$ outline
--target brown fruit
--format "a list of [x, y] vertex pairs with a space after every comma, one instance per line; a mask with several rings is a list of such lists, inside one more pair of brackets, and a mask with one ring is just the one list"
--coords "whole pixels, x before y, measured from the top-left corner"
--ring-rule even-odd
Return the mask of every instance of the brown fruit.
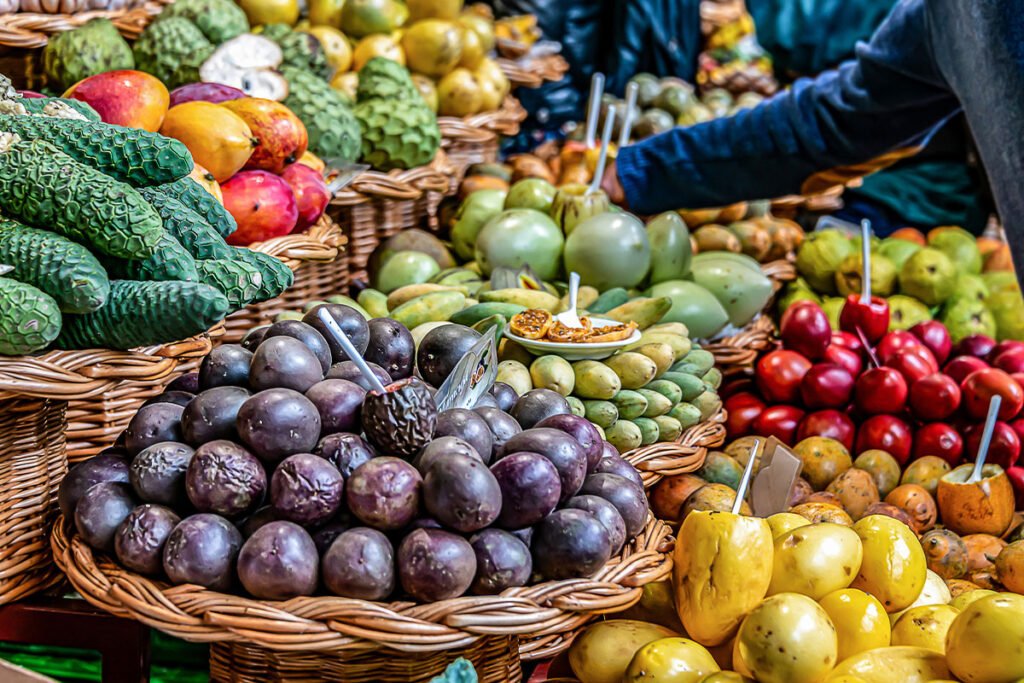
[[836, 495], [841, 502], [843, 507], [855, 521], [860, 519], [871, 504], [879, 502], [880, 498], [878, 488], [872, 475], [867, 471], [855, 468], [851, 468], [840, 474], [829, 484], [827, 491]]
[[552, 171], [546, 163], [538, 157], [530, 154], [521, 154], [510, 157], [509, 162], [512, 167], [512, 178], [513, 182], [527, 178], [541, 178], [552, 184], [555, 184], [556, 179]]
[[964, 579], [951, 579], [946, 581], [946, 584], [950, 591], [951, 597], [955, 598], [961, 594], [981, 589], [979, 588], [981, 587], [969, 581]]
[[802, 439], [792, 450], [803, 462], [802, 474], [816, 491], [823, 491], [833, 479], [852, 467], [852, 461], [848, 450], [837, 440], [825, 437], [815, 436]]
[[766, 228], [755, 221], [739, 221], [729, 225], [728, 230], [734, 234], [739, 240], [742, 252], [747, 255], [759, 261], [763, 260], [767, 255], [771, 246], [771, 239]]
[[1016, 593], [1024, 594], [1024, 541], [1018, 541], [1008, 545], [1002, 549], [995, 561], [995, 567], [999, 580], [1007, 589]]
[[492, 176], [480, 175], [467, 176], [463, 181], [460, 187], [460, 195], [464, 198], [478, 190], [493, 189], [507, 192], [509, 188], [509, 183], [503, 179]]
[[807, 503], [821, 503], [845, 509], [840, 498], [834, 493], [826, 491], [819, 491], [811, 494], [802, 502]]
[[694, 474], [683, 474], [664, 478], [654, 487], [650, 495], [651, 509], [657, 518], [673, 522], [679, 522], [683, 505], [691, 494], [708, 483]]
[[767, 260], [773, 260], [784, 259], [795, 253], [804, 240], [804, 232], [797, 223], [783, 218], [769, 217], [768, 230], [771, 241], [771, 246], [766, 257]]
[[706, 225], [694, 231], [693, 235], [697, 242], [699, 252], [718, 251], [726, 251], [740, 253], [742, 249], [740, 241], [732, 232], [720, 225]]
[[1007, 545], [1007, 542], [997, 537], [987, 534], [971, 534], [963, 537], [962, 539], [967, 549], [969, 558], [968, 570], [972, 572], [989, 569], [993, 566], [994, 560]]
[[853, 527], [853, 521], [847, 513], [841, 508], [837, 506], [824, 503], [809, 502], [795, 506], [788, 511], [799, 515], [813, 523], [828, 522], [850, 527]]
[[914, 484], [904, 484], [897, 487], [886, 497], [885, 502], [893, 505], [905, 511], [910, 517], [912, 527], [918, 535], [929, 530], [935, 525], [937, 517], [937, 510], [935, 501], [922, 486]]
[[798, 477], [791, 491], [788, 503], [792, 507], [800, 504], [806, 501], [809, 496], [813, 493], [813, 489], [804, 477]]
[[927, 560], [928, 568], [945, 580], [960, 578], [966, 574], [968, 566], [968, 550], [962, 539], [953, 532], [946, 529], [933, 529], [922, 536], [920, 540]]
[[971, 573], [968, 577], [969, 580], [980, 588], [997, 591], [1003, 591], [1003, 586], [999, 581], [996, 572], [994, 568], [990, 570], [983, 570]]
[[864, 516], [875, 515], [882, 515], [891, 517], [905, 524], [913, 530], [913, 521], [908, 513], [901, 508], [886, 502], [880, 502], [870, 505], [865, 511]]
[[958, 467], [940, 479], [937, 494], [937, 501], [944, 525], [960, 534], [985, 533], [1001, 536], [1011, 524], [1014, 514], [1014, 492], [1006, 473], [997, 465], [984, 465], [980, 482], [966, 484], [974, 465], [970, 463]]
[[[705, 485], [689, 495], [683, 505], [678, 519], [681, 523], [691, 511], [731, 511], [735, 498], [735, 491], [726, 485], [714, 483]], [[745, 500], [742, 504], [740, 514], [751, 516], [752, 512]]]
[[923, 487], [934, 497], [936, 493], [939, 479], [951, 470], [949, 463], [944, 459], [937, 456], [924, 456], [913, 461], [906, 467], [900, 480], [900, 484], [917, 484]]

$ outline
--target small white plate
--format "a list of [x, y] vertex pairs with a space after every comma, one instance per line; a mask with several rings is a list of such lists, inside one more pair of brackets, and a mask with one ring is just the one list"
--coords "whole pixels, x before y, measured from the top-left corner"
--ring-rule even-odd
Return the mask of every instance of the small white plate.
[[[619, 349], [639, 341], [642, 333], [637, 329], [629, 338], [618, 341], [602, 343], [565, 343], [526, 339], [516, 335], [507, 328], [504, 333], [507, 338], [521, 345], [534, 355], [558, 355], [569, 361], [584, 360], [600, 360], [611, 356]], [[594, 317], [590, 318], [595, 329], [622, 324], [616, 321]]]

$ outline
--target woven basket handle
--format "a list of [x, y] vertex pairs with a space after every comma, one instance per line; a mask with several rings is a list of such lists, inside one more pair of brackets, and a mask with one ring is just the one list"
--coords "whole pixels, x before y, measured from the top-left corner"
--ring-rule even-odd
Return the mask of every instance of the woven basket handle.
[[313, 262], [326, 263], [334, 261], [337, 257], [341, 246], [345, 243], [345, 239], [337, 225], [324, 214], [318, 223], [310, 227], [307, 232], [287, 235], [262, 242], [249, 245], [249, 249], [273, 256], [281, 260], [293, 270], [297, 269], [303, 262]]
[[0, 16], [0, 47], [31, 49], [44, 47], [47, 43], [50, 35], [70, 31], [83, 25], [92, 19], [103, 18], [111, 20], [120, 32], [127, 38], [136, 38], [154, 17], [160, 13], [166, 4], [170, 4], [173, 0], [152, 0], [141, 7], [125, 10], [106, 11], [102, 10], [90, 11], [67, 15], [63, 14], [17, 13]]

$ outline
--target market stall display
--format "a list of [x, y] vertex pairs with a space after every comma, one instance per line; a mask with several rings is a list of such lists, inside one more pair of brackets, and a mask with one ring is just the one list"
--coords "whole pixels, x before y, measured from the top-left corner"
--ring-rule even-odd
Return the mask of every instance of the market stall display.
[[[213, 658], [239, 656], [249, 648], [288, 649], [288, 635], [277, 625], [289, 612], [326, 636], [317, 643], [304, 639], [306, 656], [358, 653], [369, 646], [355, 616], [368, 610], [377, 618], [377, 644], [425, 652], [470, 646], [466, 656], [475, 661], [504, 652], [491, 666], [518, 670], [514, 635], [522, 635], [524, 652], [552, 652], [568, 645], [561, 639], [587, 621], [592, 606], [565, 620], [548, 610], [576, 610], [547, 603], [546, 595], [590, 589], [585, 577], [613, 590], [601, 602], [604, 610], [625, 607], [640, 596], [634, 586], [666, 575], [665, 526], [649, 517], [639, 475], [584, 417], [572, 415], [565, 399], [553, 391], [535, 390], [521, 396], [501, 382], [479, 397], [476, 408], [437, 409], [432, 386], [442, 386], [478, 332], [453, 323], [431, 330], [415, 348], [413, 335], [398, 321], [381, 317], [369, 322], [353, 307], [328, 303], [312, 308], [301, 321], [287, 320], [252, 330], [241, 345], [221, 345], [204, 360], [197, 375], [174, 386], [139, 411], [116, 447], [71, 471], [61, 486], [62, 511], [74, 530], [54, 536], [59, 559], [85, 597], [119, 614], [136, 610], [95, 583], [130, 581], [163, 596], [167, 631], [206, 640], [238, 640], [220, 626], [180, 626], [246, 605], [265, 611], [264, 635], [252, 634], [237, 652], [228, 644]], [[490, 608], [496, 619], [514, 603], [533, 618], [514, 617], [501, 637], [485, 637], [492, 625], [441, 626], [439, 619], [488, 607], [488, 599], [457, 600], [462, 594], [500, 595]], [[378, 654], [374, 660], [355, 655], [352, 670], [395, 671], [442, 662], [439, 656], [390, 663]], [[436, 637], [413, 646], [401, 624], [436, 622]], [[205, 594], [204, 605], [165, 602], [187, 594], [155, 582], [164, 578]], [[92, 556], [93, 551], [115, 555], [120, 566]], [[322, 590], [318, 575], [333, 598], [306, 597]], [[402, 595], [422, 604], [386, 603]], [[343, 657], [330, 665], [344, 672], [348, 664]], [[271, 653], [292, 669], [301, 664]], [[320, 667], [320, 656], [306, 665]]]

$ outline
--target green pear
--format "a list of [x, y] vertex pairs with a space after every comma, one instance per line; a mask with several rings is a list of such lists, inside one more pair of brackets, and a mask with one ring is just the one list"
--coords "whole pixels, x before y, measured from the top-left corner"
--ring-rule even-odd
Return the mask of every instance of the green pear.
[[943, 252], [936, 249], [926, 247], [917, 252], [904, 263], [899, 275], [899, 282], [901, 293], [915, 298], [929, 306], [939, 306], [955, 292], [957, 269], [952, 260]]
[[967, 299], [983, 301], [990, 295], [990, 291], [981, 276], [962, 272], [957, 278], [954, 293], [946, 303], [947, 306], [953, 302], [962, 299]]
[[1019, 290], [1004, 289], [990, 295], [985, 302], [994, 319], [996, 326], [996, 335], [999, 340], [1024, 340], [1024, 300]]
[[[835, 281], [839, 293], [844, 296], [861, 293], [863, 284], [863, 255], [858, 252], [846, 257], [835, 274]], [[874, 251], [871, 256], [871, 272], [872, 294], [883, 297], [890, 296], [895, 290], [897, 274], [896, 268], [890, 259]]]
[[931, 312], [921, 301], [905, 295], [892, 295], [888, 300], [890, 311], [890, 330], [906, 330], [921, 322], [933, 319]]
[[992, 271], [981, 274], [981, 278], [992, 294], [1002, 290], [1019, 291], [1019, 284], [1015, 273], [1011, 271]]
[[854, 250], [852, 243], [843, 233], [833, 230], [812, 233], [806, 237], [798, 252], [796, 264], [799, 274], [804, 277], [814, 290], [820, 293], [832, 295], [836, 294], [835, 273], [840, 265]]
[[970, 233], [958, 227], [949, 227], [936, 231], [932, 231], [929, 236], [928, 246], [941, 251], [946, 254], [955, 265], [963, 272], [973, 274], [980, 274], [983, 266], [983, 259], [974, 236]]
[[920, 244], [907, 240], [896, 238], [887, 238], [881, 242], [878, 248], [878, 253], [888, 258], [893, 264], [897, 270], [901, 269], [905, 262], [914, 254], [918, 251], [923, 248]]
[[947, 327], [952, 340], [955, 344], [966, 336], [975, 335], [996, 336], [997, 326], [995, 318], [983, 302], [970, 299], [960, 299], [945, 307], [939, 320]]
[[839, 317], [844, 304], [845, 304], [845, 299], [841, 297], [825, 297], [821, 305], [822, 309], [826, 315], [833, 331], [839, 331]]
[[812, 301], [820, 305], [821, 301], [820, 297], [811, 290], [809, 286], [803, 278], [798, 278], [793, 282], [787, 284], [785, 291], [782, 296], [778, 299], [777, 307], [780, 315], [790, 306], [799, 301]]

